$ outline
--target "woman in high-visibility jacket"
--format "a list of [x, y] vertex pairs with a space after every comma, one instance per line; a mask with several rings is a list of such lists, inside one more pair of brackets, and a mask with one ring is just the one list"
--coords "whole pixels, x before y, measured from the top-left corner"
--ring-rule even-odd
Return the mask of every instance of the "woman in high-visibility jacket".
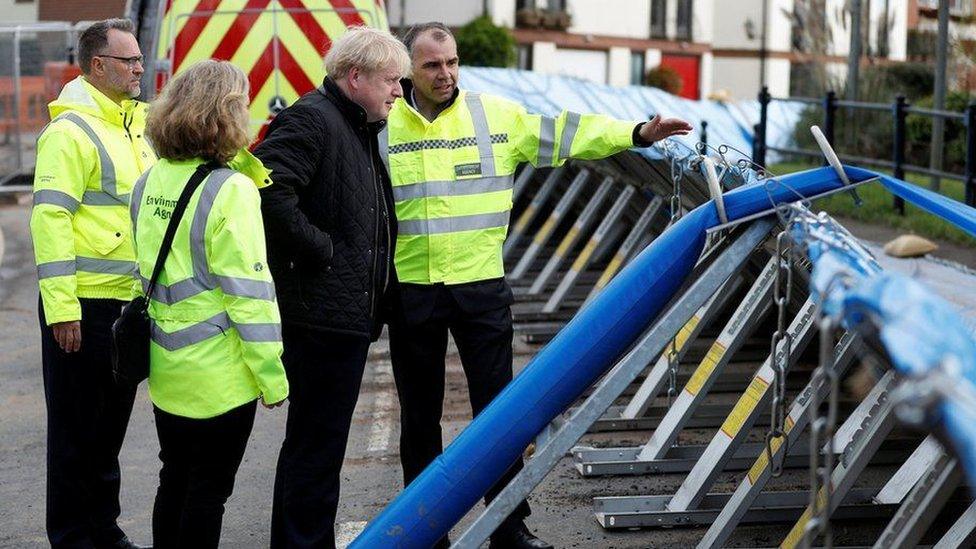
[[212, 171], [194, 192], [175, 234], [172, 247], [150, 299], [151, 337], [149, 388], [161, 450], [162, 469], [153, 514], [154, 547], [218, 547], [224, 503], [229, 496], [254, 422], [257, 399], [267, 407], [279, 406], [288, 395], [288, 383], [281, 360], [280, 319], [270, 272], [266, 267], [266, 253], [258, 187], [269, 184], [267, 169], [244, 149], [248, 143], [248, 81], [241, 70], [226, 62], [202, 61], [171, 80], [151, 108], [146, 130], [161, 159], [135, 183], [131, 203], [138, 271], [145, 291], [174, 206], [193, 172], [206, 161], [229, 165]]

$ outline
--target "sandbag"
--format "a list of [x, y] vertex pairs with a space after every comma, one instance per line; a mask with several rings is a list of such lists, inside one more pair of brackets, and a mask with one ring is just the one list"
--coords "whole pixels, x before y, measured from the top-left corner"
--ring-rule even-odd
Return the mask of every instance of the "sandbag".
[[886, 255], [898, 258], [904, 258], [921, 257], [938, 249], [938, 245], [931, 241], [922, 237], [912, 234], [908, 234], [897, 237], [884, 245], [884, 251]]

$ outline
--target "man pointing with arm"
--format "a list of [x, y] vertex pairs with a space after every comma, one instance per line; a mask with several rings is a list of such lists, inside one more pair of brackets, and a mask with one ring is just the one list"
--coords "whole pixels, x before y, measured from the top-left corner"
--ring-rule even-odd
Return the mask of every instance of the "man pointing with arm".
[[[404, 97], [396, 101], [383, 135], [392, 184], [399, 230], [394, 254], [400, 292], [389, 318], [391, 358], [401, 406], [401, 457], [406, 485], [443, 451], [440, 424], [444, 392], [445, 358], [449, 331], [456, 342], [468, 384], [473, 413], [477, 415], [512, 379], [512, 293], [503, 276], [502, 245], [508, 230], [514, 172], [519, 163], [529, 162], [538, 167], [559, 167], [567, 158], [599, 159], [636, 146], [648, 146], [660, 139], [689, 133], [691, 126], [682, 120], [657, 117], [645, 123], [626, 122], [599, 115], [582, 115], [565, 111], [555, 118], [531, 114], [521, 106], [503, 98], [458, 89], [459, 59], [453, 33], [440, 22], [413, 26], [404, 39], [411, 56], [413, 78], [404, 81]], [[523, 521], [531, 511], [524, 501], [491, 537], [491, 548], [544, 548], [552, 546], [530, 534]], [[522, 463], [516, 463], [486, 496], [490, 501], [518, 471]]]

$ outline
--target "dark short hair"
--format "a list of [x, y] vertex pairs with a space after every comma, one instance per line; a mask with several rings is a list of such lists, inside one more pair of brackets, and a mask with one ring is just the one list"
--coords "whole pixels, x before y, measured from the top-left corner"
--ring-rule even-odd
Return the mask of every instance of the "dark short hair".
[[408, 52], [413, 53], [413, 45], [420, 36], [428, 31], [432, 31], [431, 36], [438, 42], [442, 42], [449, 37], [454, 38], [452, 31], [444, 24], [440, 22], [428, 22], [414, 25], [408, 29], [402, 39], [403, 42], [407, 48]]
[[134, 34], [135, 28], [131, 20], [123, 18], [113, 18], [95, 22], [81, 33], [78, 42], [77, 55], [80, 68], [86, 74], [90, 73], [92, 59], [104, 51], [108, 44], [108, 32], [112, 29]]

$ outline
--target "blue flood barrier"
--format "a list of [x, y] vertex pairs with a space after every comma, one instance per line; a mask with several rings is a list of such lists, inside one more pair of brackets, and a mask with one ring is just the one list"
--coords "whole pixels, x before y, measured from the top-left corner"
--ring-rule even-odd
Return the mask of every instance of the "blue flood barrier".
[[[429, 547], [446, 534], [520, 456], [532, 439], [616, 361], [657, 316], [689, 274], [703, 250], [706, 230], [719, 224], [714, 202], [707, 202], [686, 215], [637, 256], [590, 304], [582, 309], [436, 460], [375, 518], [349, 547], [356, 549], [380, 547]], [[735, 220], [765, 211], [774, 205], [841, 188], [842, 182], [831, 168], [817, 168], [779, 178], [778, 183], [762, 182], [740, 187], [724, 195], [729, 220]], [[864, 179], [853, 174], [854, 183]], [[875, 173], [865, 172], [866, 177], [876, 177]]]
[[[535, 435], [568, 406], [612, 364], [650, 324], [686, 278], [703, 250], [705, 231], [719, 224], [714, 203], [709, 202], [693, 210], [646, 248], [528, 364], [506, 389], [478, 416], [430, 466], [375, 518], [351, 545], [353, 549], [379, 547], [429, 547], [448, 532], [518, 458]], [[725, 193], [724, 200], [728, 219], [734, 221], [768, 210], [773, 206], [841, 188], [841, 181], [830, 167], [823, 167], [746, 185]], [[854, 183], [876, 178], [894, 194], [976, 236], [976, 211], [951, 199], [876, 172], [845, 166], [845, 174]], [[944, 419], [940, 424], [949, 434], [970, 475], [976, 471], [976, 418], [971, 407], [947, 400], [939, 406]], [[976, 383], [976, 370], [967, 369], [967, 378]]]
[[[829, 221], [822, 223], [808, 221], [791, 225], [795, 241], [804, 244], [814, 265], [811, 281], [811, 294], [820, 303], [825, 314], [837, 318], [850, 330], [866, 329], [869, 334], [876, 332], [902, 382], [908, 384], [933, 383], [919, 388], [918, 396], [931, 405], [926, 411], [925, 427], [941, 434], [958, 456], [971, 485], [976, 485], [976, 341], [957, 310], [948, 302], [920, 283], [900, 273], [884, 271], [859, 244], [847, 241]], [[976, 215], [976, 210], [945, 203], [945, 198], [930, 192], [916, 194], [919, 189], [898, 180], [891, 180], [884, 183], [921, 199], [918, 205], [927, 209], [949, 208], [953, 213], [955, 223], [963, 225]], [[833, 283], [840, 278], [845, 284]]]

